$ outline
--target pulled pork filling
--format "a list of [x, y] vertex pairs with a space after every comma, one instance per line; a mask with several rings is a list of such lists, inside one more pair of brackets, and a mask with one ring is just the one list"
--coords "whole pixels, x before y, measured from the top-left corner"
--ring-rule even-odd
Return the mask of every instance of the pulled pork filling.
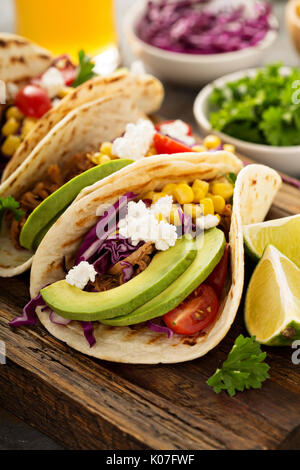
[[21, 209], [24, 211], [24, 215], [20, 221], [15, 220], [10, 213], [7, 217], [11, 220], [10, 231], [10, 236], [14, 246], [18, 249], [23, 249], [20, 245], [19, 240], [21, 231], [27, 219], [36, 207], [53, 193], [70, 180], [95, 166], [95, 164], [91, 161], [89, 153], [78, 153], [69, 161], [60, 167], [59, 165], [55, 164], [49, 166], [47, 170], [45, 178], [40, 181], [31, 189], [25, 192], [19, 199]]

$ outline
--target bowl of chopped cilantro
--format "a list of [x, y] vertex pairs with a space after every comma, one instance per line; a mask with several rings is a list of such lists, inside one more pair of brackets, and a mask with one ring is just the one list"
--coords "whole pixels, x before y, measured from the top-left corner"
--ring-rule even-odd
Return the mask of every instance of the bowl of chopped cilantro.
[[263, 68], [251, 69], [227, 75], [206, 86], [197, 96], [194, 106], [194, 114], [201, 129], [206, 135], [213, 131], [220, 136], [222, 140], [232, 144], [243, 154], [296, 177], [300, 177], [300, 68], [282, 67], [282, 64], [272, 64]]

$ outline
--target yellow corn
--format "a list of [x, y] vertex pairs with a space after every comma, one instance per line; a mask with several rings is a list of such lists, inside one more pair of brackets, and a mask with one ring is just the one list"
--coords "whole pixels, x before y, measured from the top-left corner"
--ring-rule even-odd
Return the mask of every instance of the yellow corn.
[[73, 89], [72, 87], [66, 87], [62, 88], [58, 93], [58, 97], [60, 98], [63, 98], [69, 94], [70, 94]]
[[154, 194], [152, 198], [150, 199], [152, 199], [152, 203], [155, 203], [160, 199], [166, 196], [166, 194], [162, 192], [154, 192]]
[[110, 161], [110, 157], [99, 152], [97, 152], [95, 153], [90, 155], [89, 157], [92, 162], [96, 165], [99, 165], [106, 162]]
[[99, 159], [99, 164], [102, 164], [110, 161], [110, 157], [107, 155], [101, 155]]
[[192, 147], [192, 149], [194, 152], [198, 152], [199, 153], [203, 152], [207, 150], [205, 146], [203, 145], [196, 145]]
[[2, 128], [2, 133], [4, 136], [8, 136], [16, 133], [19, 127], [19, 122], [13, 117], [12, 117], [8, 119]]
[[225, 200], [222, 196], [218, 195], [212, 195], [211, 199], [212, 199], [214, 207], [215, 212], [219, 213], [223, 213], [222, 212], [225, 206]]
[[192, 189], [188, 184], [184, 183], [179, 183], [176, 187], [174, 191], [174, 195], [176, 199], [177, 202], [182, 205], [192, 203], [194, 199], [194, 194]]
[[179, 226], [181, 225], [181, 221], [178, 212], [179, 206], [173, 205], [169, 215], [169, 219], [170, 223], [174, 225]]
[[174, 202], [176, 202], [174, 196], [174, 190], [176, 189], [177, 185], [174, 183], [171, 183], [167, 184], [163, 187], [162, 192], [173, 197]]
[[212, 191], [213, 195], [217, 195], [222, 196], [225, 200], [229, 200], [233, 194], [234, 188], [232, 187], [234, 186], [229, 183], [221, 183], [215, 182], [217, 183], [213, 183], [212, 187]]
[[153, 191], [149, 191], [147, 192], [142, 195], [142, 199], [147, 199], [152, 200], [155, 194], [155, 192]]
[[184, 210], [184, 214], [186, 214], [190, 216], [195, 220], [197, 218], [201, 217], [203, 214], [203, 210], [201, 206], [196, 204], [185, 204], [183, 210]]
[[6, 112], [6, 117], [7, 119], [14, 118], [18, 120], [21, 120], [24, 116], [22, 112], [15, 106], [10, 106]]
[[204, 138], [203, 143], [207, 150], [208, 149], [214, 149], [218, 147], [221, 143], [221, 139], [218, 136], [214, 135], [209, 135]]
[[235, 151], [235, 146], [231, 144], [224, 144], [223, 147], [224, 150], [229, 152], [234, 153]]
[[112, 143], [110, 142], [103, 142], [100, 147], [100, 151], [101, 153], [109, 156], [110, 158], [112, 155]]
[[198, 179], [196, 180], [195, 180], [192, 186], [193, 194], [194, 192], [194, 197], [193, 202], [198, 203], [205, 197], [207, 193], [209, 188], [209, 184], [205, 181], [203, 181]]
[[20, 137], [15, 135], [9, 135], [5, 140], [1, 147], [2, 152], [6, 155], [8, 156], [12, 156], [20, 145], [21, 141]]
[[36, 124], [36, 120], [31, 118], [25, 118], [23, 122], [23, 123], [21, 131], [21, 137], [24, 139], [35, 126]]
[[167, 222], [166, 218], [161, 214], [159, 213], [160, 214], [156, 214], [155, 217], [158, 221], [159, 222], [164, 221], [162, 222]]
[[203, 198], [200, 202], [200, 203], [203, 208], [203, 213], [204, 215], [208, 215], [209, 214], [214, 215], [214, 208], [213, 201], [209, 198]]

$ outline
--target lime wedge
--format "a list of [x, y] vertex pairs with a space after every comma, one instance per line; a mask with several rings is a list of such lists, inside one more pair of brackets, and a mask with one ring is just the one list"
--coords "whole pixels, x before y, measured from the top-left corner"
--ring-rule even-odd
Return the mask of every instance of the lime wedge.
[[267, 245], [271, 244], [279, 250], [291, 260], [300, 268], [300, 252], [299, 248], [300, 232], [300, 214], [294, 216], [282, 218], [245, 226], [244, 229], [244, 239], [246, 251], [250, 256], [257, 260], [261, 258]]
[[258, 342], [270, 345], [289, 345], [296, 339], [300, 339], [300, 269], [274, 246], [269, 245], [266, 249], [264, 254], [255, 269], [249, 284], [246, 296], [245, 309], [245, 321], [247, 329], [250, 335], [255, 335]]

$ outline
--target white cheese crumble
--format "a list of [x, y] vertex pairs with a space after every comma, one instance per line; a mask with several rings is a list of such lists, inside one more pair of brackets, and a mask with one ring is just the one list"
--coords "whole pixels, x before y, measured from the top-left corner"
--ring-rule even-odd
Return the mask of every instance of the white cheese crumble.
[[169, 195], [165, 195], [167, 196], [161, 198], [154, 204], [151, 207], [154, 214], [161, 214], [165, 217], [169, 217], [172, 208], [173, 198], [173, 197]]
[[143, 62], [139, 60], [137, 60], [132, 62], [130, 69], [131, 74], [138, 76], [142, 76], [146, 74], [145, 68]]
[[132, 201], [128, 203], [128, 211], [126, 217], [119, 222], [119, 233], [126, 238], [130, 238], [133, 245], [136, 246], [141, 241], [154, 243], [157, 250], [163, 251], [168, 249], [170, 246], [174, 246], [177, 239], [178, 238], [175, 226], [163, 221], [158, 221], [156, 217], [156, 212], [154, 212], [153, 205], [151, 208], [147, 208], [143, 201], [139, 200], [138, 204]]
[[138, 160], [144, 157], [147, 153], [152, 143], [155, 132], [155, 129], [153, 125], [149, 120], [139, 119], [136, 124], [130, 123], [126, 126], [126, 130], [124, 136], [116, 139], [112, 146], [112, 154], [117, 156], [120, 158], [129, 158], [134, 160]]
[[97, 273], [93, 265], [92, 265], [86, 261], [82, 261], [71, 269], [66, 276], [66, 282], [71, 285], [79, 288], [80, 289], [84, 289], [86, 285], [87, 285], [89, 281], [93, 282], [95, 281], [95, 277]]
[[46, 90], [48, 94], [51, 99], [58, 95], [58, 94], [65, 86], [64, 80], [62, 75], [58, 69], [54, 67], [50, 67], [42, 76], [41, 81], [41, 86]]
[[196, 221], [197, 226], [202, 230], [207, 230], [211, 228], [216, 227], [219, 223], [219, 218], [216, 216], [209, 214], [208, 215], [197, 218]]
[[195, 144], [195, 140], [192, 136], [188, 135], [189, 129], [188, 125], [181, 120], [175, 120], [175, 121], [168, 123], [162, 124], [160, 127], [160, 131], [164, 134], [169, 136], [170, 137], [175, 138], [188, 145], [191, 146]]

